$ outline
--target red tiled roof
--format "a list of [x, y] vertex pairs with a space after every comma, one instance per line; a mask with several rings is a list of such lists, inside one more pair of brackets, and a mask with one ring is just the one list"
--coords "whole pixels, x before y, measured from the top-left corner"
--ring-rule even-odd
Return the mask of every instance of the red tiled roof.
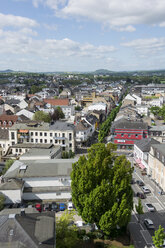
[[65, 106], [69, 105], [69, 99], [44, 99], [44, 102], [47, 103], [48, 103], [54, 106], [64, 106], [65, 104]]
[[0, 126], [3, 127], [10, 127], [18, 120], [18, 116], [14, 115], [9, 115], [3, 114], [1, 115], [0, 116]]
[[11, 121], [16, 122], [18, 120], [18, 116], [14, 115], [9, 115], [3, 114], [1, 115], [0, 116], [0, 121]]

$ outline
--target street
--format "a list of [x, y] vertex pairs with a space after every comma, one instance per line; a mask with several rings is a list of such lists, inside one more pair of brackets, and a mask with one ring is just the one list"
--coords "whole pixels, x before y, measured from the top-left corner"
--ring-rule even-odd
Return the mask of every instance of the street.
[[[134, 196], [134, 207], [132, 216], [131, 221], [129, 224], [129, 230], [132, 238], [135, 242], [135, 247], [138, 248], [144, 248], [146, 244], [147, 245], [151, 247], [152, 243], [152, 236], [154, 235], [154, 231], [158, 229], [160, 224], [164, 229], [165, 227], [165, 195], [160, 195], [160, 190], [159, 188], [147, 175], [143, 176], [141, 174], [141, 170], [137, 167], [134, 168], [133, 177], [136, 183], [136, 180], [142, 180], [147, 187], [151, 190], [151, 193], [147, 194], [146, 193], [146, 198], [141, 200], [143, 207], [144, 214], [140, 216], [140, 223], [138, 223], [138, 216], [136, 212], [135, 207], [138, 203], [138, 197]], [[153, 230], [148, 230], [144, 224], [144, 219], [147, 219], [146, 218], [150, 219], [153, 221], [155, 229]], [[137, 185], [137, 183], [133, 184], [132, 183], [132, 188], [136, 196], [137, 191], [138, 192], [142, 192], [142, 191], [141, 187]], [[150, 203], [155, 207], [156, 211], [154, 212], [149, 212], [146, 207], [144, 203]], [[133, 157], [131, 157], [127, 156], [127, 157], [133, 165]]]

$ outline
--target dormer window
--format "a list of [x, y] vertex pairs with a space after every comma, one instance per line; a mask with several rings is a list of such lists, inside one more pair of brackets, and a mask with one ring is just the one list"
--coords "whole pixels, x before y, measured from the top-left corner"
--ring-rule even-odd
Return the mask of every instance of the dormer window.
[[10, 120], [9, 122], [9, 126], [12, 126], [12, 122]]
[[3, 125], [6, 126], [6, 121], [3, 121]]

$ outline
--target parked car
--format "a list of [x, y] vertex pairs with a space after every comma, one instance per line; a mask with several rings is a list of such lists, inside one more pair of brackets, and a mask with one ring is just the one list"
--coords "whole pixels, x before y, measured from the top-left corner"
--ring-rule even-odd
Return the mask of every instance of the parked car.
[[152, 220], [150, 219], [144, 219], [144, 224], [147, 228], [148, 229], [154, 229], [154, 225]]
[[154, 212], [155, 211], [155, 207], [150, 203], [145, 203], [145, 205], [148, 211], [150, 212]]
[[56, 202], [52, 202], [51, 209], [51, 211], [56, 211], [57, 213], [58, 209], [58, 206]]
[[130, 183], [133, 184], [135, 183], [135, 179], [133, 178], [132, 178]]
[[66, 205], [63, 203], [59, 203], [59, 210], [62, 211], [66, 210]]
[[145, 194], [151, 193], [151, 191], [148, 187], [144, 186], [143, 185], [142, 189]]
[[139, 180], [137, 180], [136, 183], [140, 186], [144, 186], [145, 185], [143, 181]]
[[46, 202], [43, 206], [43, 211], [51, 211], [51, 204], [47, 203]]
[[74, 210], [74, 207], [72, 202], [68, 202], [68, 204], [67, 208], [69, 211]]
[[146, 197], [146, 195], [142, 192], [137, 192], [136, 196], [140, 198], [141, 199], [145, 199]]
[[40, 212], [42, 211], [42, 204], [40, 203], [36, 203], [35, 206], [36, 210]]

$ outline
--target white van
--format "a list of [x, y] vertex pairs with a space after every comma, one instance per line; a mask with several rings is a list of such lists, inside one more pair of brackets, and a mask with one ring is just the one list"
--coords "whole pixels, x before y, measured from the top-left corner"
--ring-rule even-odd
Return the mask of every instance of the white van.
[[74, 210], [73, 203], [72, 202], [68, 202], [68, 207], [67, 208], [69, 211]]

